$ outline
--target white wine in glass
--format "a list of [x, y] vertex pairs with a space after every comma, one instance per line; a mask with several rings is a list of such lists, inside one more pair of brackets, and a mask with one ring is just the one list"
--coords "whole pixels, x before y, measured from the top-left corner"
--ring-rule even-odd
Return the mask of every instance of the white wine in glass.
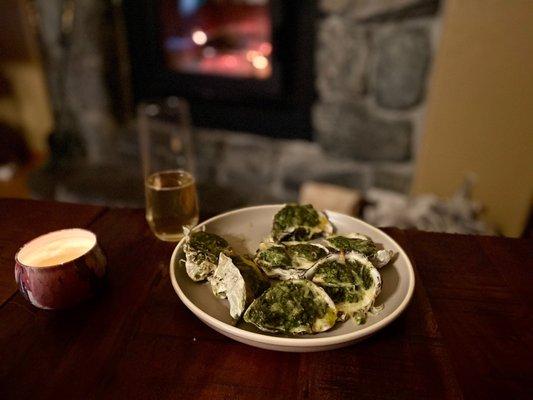
[[195, 162], [188, 104], [184, 100], [174, 97], [170, 97], [153, 102], [139, 104], [137, 111], [137, 123], [139, 135], [139, 141], [145, 187], [146, 207], [146, 219], [153, 233], [160, 239], [166, 241], [179, 241], [183, 236], [183, 226], [191, 227], [197, 224], [199, 212], [195, 181], [193, 173]]
[[183, 236], [183, 226], [193, 227], [198, 223], [199, 215], [199, 211], [195, 180], [191, 174], [183, 170], [169, 170], [167, 171], [161, 171], [150, 175], [145, 182], [146, 204], [146, 218], [151, 229], [158, 238], [165, 241], [179, 241]]

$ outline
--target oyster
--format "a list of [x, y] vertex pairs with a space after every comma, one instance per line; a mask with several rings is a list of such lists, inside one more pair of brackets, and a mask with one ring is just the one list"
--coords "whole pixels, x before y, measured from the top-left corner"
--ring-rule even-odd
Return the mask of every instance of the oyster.
[[330, 236], [325, 239], [328, 245], [329, 246], [336, 250], [345, 252], [354, 251], [362, 254], [366, 256], [376, 268], [380, 268], [388, 264], [394, 254], [394, 251], [379, 249], [378, 247], [371, 239], [366, 236], [355, 233], [349, 233], [351, 234]]
[[268, 280], [251, 260], [245, 257], [238, 255], [228, 257], [224, 253], [220, 253], [218, 265], [211, 276], [208, 279], [211, 284], [213, 292], [217, 297], [223, 298], [227, 298], [230, 306], [230, 315], [235, 319], [239, 319], [246, 308], [250, 303], [269, 287], [270, 284]]
[[244, 315], [244, 320], [255, 325], [260, 329], [267, 332], [296, 334], [321, 332], [329, 329], [335, 324], [337, 312], [334, 303], [322, 288], [307, 280], [290, 280], [279, 282], [268, 289], [249, 306]]
[[291, 259], [294, 266], [299, 269], [309, 269], [315, 262], [324, 257], [328, 254], [327, 248], [322, 245], [314, 243], [296, 242], [292, 242], [288, 243], [285, 243], [286, 249]]
[[359, 324], [364, 323], [368, 312], [372, 310], [375, 301], [381, 289], [381, 277], [378, 271], [368, 260], [364, 255], [354, 251], [332, 254], [316, 263], [306, 274], [306, 278], [310, 279], [325, 290], [334, 302], [338, 313], [338, 319], [342, 321], [350, 317], [354, 318], [355, 322]]
[[261, 243], [255, 258], [255, 262], [265, 273], [268, 277], [284, 280], [302, 278], [306, 270], [310, 268], [314, 263], [328, 254], [327, 248], [319, 244], [300, 242], [290, 242], [282, 244], [266, 243]]
[[303, 241], [312, 239], [312, 238], [326, 234], [331, 234], [333, 231], [333, 227], [325, 214], [314, 209], [312, 205], [287, 204], [275, 215], [272, 228], [271, 238], [274, 242], [289, 241]]
[[288, 279], [294, 279], [299, 276], [299, 272], [292, 267], [292, 261], [286, 250], [285, 246], [281, 244], [265, 243], [261, 243], [254, 260], [267, 276], [271, 278]]
[[220, 253], [231, 254], [232, 252], [227, 241], [218, 235], [201, 231], [195, 232], [187, 232], [187, 234], [183, 248], [186, 258], [185, 263], [186, 271], [190, 278], [195, 281], [200, 281], [206, 279], [213, 271], [216, 268]]

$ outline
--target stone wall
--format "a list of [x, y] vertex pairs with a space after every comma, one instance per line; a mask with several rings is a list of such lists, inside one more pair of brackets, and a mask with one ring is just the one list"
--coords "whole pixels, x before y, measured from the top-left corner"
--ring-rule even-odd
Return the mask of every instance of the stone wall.
[[319, 22], [316, 49], [317, 90], [320, 96], [313, 113], [316, 138], [327, 151], [339, 156], [369, 161], [384, 161], [405, 162], [413, 159], [420, 134], [427, 79], [436, 45], [440, 20], [437, 1], [431, 0], [322, 0], [320, 4], [322, 15]]
[[429, 0], [321, 0], [315, 60], [317, 101], [313, 109], [314, 142], [277, 140], [241, 133], [202, 130], [196, 133], [200, 182], [212, 183], [245, 193], [250, 203], [296, 200], [301, 183], [309, 180], [332, 183], [365, 191], [371, 187], [379, 187], [401, 192], [409, 191], [417, 145], [421, 132], [427, 81], [436, 44], [440, 21], [438, 2]]
[[244, 195], [250, 204], [277, 201], [288, 201], [297, 199], [298, 192], [301, 184], [308, 180], [329, 182], [350, 187], [369, 187], [368, 176], [365, 166], [356, 160], [342, 159], [326, 154], [318, 143], [303, 141], [272, 139], [244, 133], [201, 130], [196, 132], [196, 143], [198, 159], [196, 172], [200, 183], [211, 183], [217, 186], [229, 188]]

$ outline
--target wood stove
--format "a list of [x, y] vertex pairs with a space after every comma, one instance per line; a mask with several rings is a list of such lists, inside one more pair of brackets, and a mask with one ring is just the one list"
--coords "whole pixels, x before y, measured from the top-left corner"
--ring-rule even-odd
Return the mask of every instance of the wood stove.
[[259, 133], [274, 137], [311, 138], [310, 108], [314, 99], [313, 59], [315, 8], [314, 1], [295, 2], [273, 0], [123, 0], [132, 66], [133, 87], [136, 101], [175, 94], [189, 100], [194, 125], [203, 127]]

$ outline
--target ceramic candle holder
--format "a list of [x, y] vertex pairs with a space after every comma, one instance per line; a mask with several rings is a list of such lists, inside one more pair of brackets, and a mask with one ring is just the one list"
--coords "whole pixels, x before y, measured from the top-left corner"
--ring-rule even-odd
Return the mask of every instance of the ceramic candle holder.
[[94, 295], [101, 285], [106, 271], [106, 259], [97, 243], [95, 233], [82, 229], [66, 229], [45, 234], [34, 239], [24, 245], [17, 253], [15, 257], [15, 278], [21, 292], [34, 306], [45, 309], [58, 309], [71, 307]]

